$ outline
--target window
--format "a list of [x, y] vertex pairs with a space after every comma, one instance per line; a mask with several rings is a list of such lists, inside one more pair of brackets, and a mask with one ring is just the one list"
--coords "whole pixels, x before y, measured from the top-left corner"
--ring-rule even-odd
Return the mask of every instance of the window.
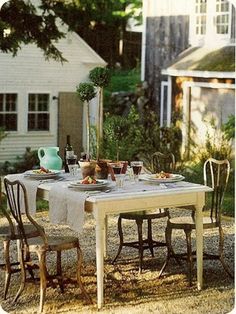
[[206, 16], [207, 10], [207, 0], [196, 0], [195, 5], [196, 23], [196, 33], [197, 35], [201, 35], [206, 34], [206, 26], [207, 14]]
[[228, 1], [222, 0], [216, 0], [216, 33], [219, 34], [228, 34], [229, 32], [229, 5]]
[[7, 93], [5, 94], [0, 94], [0, 127], [4, 128], [4, 130], [9, 131], [17, 131], [17, 94], [11, 93]]
[[49, 94], [29, 94], [28, 99], [28, 131], [48, 131], [49, 129]]
[[206, 44], [216, 44], [218, 43], [227, 45], [233, 40], [231, 37], [232, 12], [231, 11], [232, 4], [227, 0], [193, 0], [192, 4], [192, 8], [190, 18], [190, 45], [195, 46], [202, 46]]

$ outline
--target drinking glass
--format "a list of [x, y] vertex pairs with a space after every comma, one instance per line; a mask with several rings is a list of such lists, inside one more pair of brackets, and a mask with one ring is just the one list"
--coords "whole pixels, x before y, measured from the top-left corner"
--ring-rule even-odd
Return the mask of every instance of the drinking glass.
[[141, 161], [131, 161], [131, 164], [130, 164], [133, 171], [134, 179], [135, 182], [138, 182], [139, 180], [139, 175], [141, 171], [143, 166], [143, 162]]

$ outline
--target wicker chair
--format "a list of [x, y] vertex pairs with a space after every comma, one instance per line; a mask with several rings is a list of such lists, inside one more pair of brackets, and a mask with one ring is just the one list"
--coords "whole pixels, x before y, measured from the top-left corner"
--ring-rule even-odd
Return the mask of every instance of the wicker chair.
[[[203, 228], [206, 229], [217, 228], [219, 232], [219, 243], [218, 254], [209, 254], [204, 251], [203, 259], [217, 259], [221, 261], [224, 269], [231, 278], [233, 275], [230, 271], [223, 258], [224, 236], [221, 221], [221, 208], [223, 201], [225, 191], [227, 186], [230, 170], [230, 164], [228, 160], [216, 160], [210, 157], [205, 163], [203, 168], [204, 184], [214, 188], [211, 196], [210, 213], [210, 217], [203, 217]], [[187, 259], [189, 284], [192, 285], [192, 270], [193, 258], [195, 258], [196, 252], [192, 252], [191, 237], [192, 230], [196, 229], [194, 214], [193, 210], [192, 216], [172, 218], [168, 220], [166, 230], [166, 239], [168, 251], [167, 258], [159, 274], [159, 278], [161, 276], [171, 258], [180, 259]], [[175, 253], [171, 244], [171, 237], [173, 229], [183, 230], [186, 237], [187, 253]]]
[[[46, 287], [49, 285], [55, 287], [55, 281], [56, 279], [62, 293], [64, 290], [64, 283], [74, 283], [78, 284], [84, 296], [88, 303], [93, 303], [90, 297], [87, 293], [82, 283], [81, 278], [82, 255], [79, 243], [79, 239], [77, 237], [67, 236], [47, 236], [42, 226], [39, 225], [32, 217], [29, 213], [27, 194], [25, 187], [21, 182], [17, 180], [12, 182], [5, 178], [4, 183], [8, 201], [11, 213], [15, 220], [19, 234], [20, 246], [21, 285], [15, 297], [14, 302], [18, 299], [24, 289], [26, 282], [32, 281], [32, 278], [26, 278], [26, 270], [32, 271], [35, 267], [39, 268], [40, 286], [40, 301], [39, 312], [41, 313], [43, 309], [46, 292]], [[62, 274], [61, 259], [61, 255], [62, 251], [69, 250], [72, 249], [76, 249], [77, 253], [77, 266], [76, 279], [64, 278]], [[25, 213], [29, 223], [37, 230], [39, 236], [35, 238], [28, 238], [26, 234], [25, 223], [22, 219], [21, 206], [21, 202], [20, 200], [23, 196], [25, 207]], [[46, 256], [48, 252], [56, 252], [56, 269], [55, 274], [48, 274], [46, 262]], [[39, 262], [36, 265], [30, 258], [30, 253], [36, 253]]]
[[[152, 234], [152, 222], [154, 219], [158, 219], [166, 217], [169, 217], [169, 213], [168, 209], [159, 209], [150, 212], [148, 211], [124, 213], [119, 215], [118, 224], [118, 230], [119, 234], [120, 242], [117, 254], [114, 259], [112, 263], [115, 263], [120, 254], [123, 247], [132, 247], [139, 250], [139, 273], [143, 272], [142, 271], [143, 257], [143, 250], [149, 249], [151, 253], [152, 257], [154, 257], [154, 248], [166, 246], [165, 242], [158, 241], [153, 239]], [[164, 154], [160, 152], [155, 152], [152, 157], [152, 169], [154, 173], [162, 171], [171, 172], [175, 169], [175, 158], [172, 153], [168, 153]], [[138, 240], [131, 242], [125, 242], [124, 239], [122, 227], [122, 221], [123, 219], [135, 221], [137, 226], [138, 234]], [[147, 238], [143, 240], [143, 231], [142, 225], [146, 219], [148, 227], [147, 234]]]

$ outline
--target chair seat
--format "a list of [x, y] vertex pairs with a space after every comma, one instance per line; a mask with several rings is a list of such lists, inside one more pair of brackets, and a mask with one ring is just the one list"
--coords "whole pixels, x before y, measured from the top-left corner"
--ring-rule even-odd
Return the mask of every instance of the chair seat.
[[120, 217], [124, 219], [128, 219], [132, 220], [141, 219], [143, 220], [148, 219], [152, 219], [166, 217], [168, 216], [168, 212], [167, 210], [165, 211], [163, 210], [162, 212], [152, 211], [145, 210], [141, 211], [133, 212], [124, 213], [120, 214]]
[[[19, 239], [19, 233], [17, 229], [15, 229], [15, 232], [14, 237], [11, 233], [11, 231], [9, 225], [5, 225], [0, 227], [0, 239], [4, 241], [5, 240], [15, 240]], [[38, 236], [38, 232], [35, 226], [29, 224], [25, 224], [24, 226], [27, 237], [33, 237]]]
[[79, 241], [77, 237], [69, 236], [54, 236], [50, 237], [51, 236], [47, 237], [48, 243], [46, 247], [45, 245], [42, 238], [40, 237], [36, 237], [29, 239], [28, 240], [29, 250], [32, 251], [39, 250], [56, 251], [60, 251], [70, 249], [79, 246]]
[[[190, 227], [191, 229], [195, 229], [196, 228], [195, 221], [191, 216], [185, 216], [183, 217], [176, 217], [169, 219], [168, 224], [171, 228], [178, 229], [182, 229]], [[212, 227], [217, 227], [218, 225], [218, 221], [214, 218], [211, 219], [210, 217], [203, 217], [203, 228], [206, 229]]]

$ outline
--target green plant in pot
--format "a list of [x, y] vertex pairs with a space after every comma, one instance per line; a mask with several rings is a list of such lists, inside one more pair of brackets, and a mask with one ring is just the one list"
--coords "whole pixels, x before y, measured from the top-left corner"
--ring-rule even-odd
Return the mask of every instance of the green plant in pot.
[[103, 127], [103, 89], [109, 84], [110, 78], [110, 72], [108, 68], [98, 67], [97, 67], [90, 71], [89, 76], [90, 79], [93, 83], [98, 89], [98, 101], [97, 122], [96, 134], [97, 136], [96, 146], [97, 154], [97, 169], [96, 173], [99, 178], [107, 178], [108, 173], [108, 169], [107, 162], [111, 160], [101, 159], [100, 156], [101, 152], [100, 150], [100, 146], [103, 139], [103, 135], [102, 131]]
[[96, 96], [96, 92], [93, 84], [85, 82], [86, 83], [80, 83], [78, 87], [77, 88], [77, 93], [79, 97], [86, 107], [86, 161], [80, 163], [80, 167], [82, 168], [82, 172], [84, 177], [88, 175], [94, 175], [96, 163], [95, 161], [90, 161], [90, 113], [89, 109], [90, 101]]

